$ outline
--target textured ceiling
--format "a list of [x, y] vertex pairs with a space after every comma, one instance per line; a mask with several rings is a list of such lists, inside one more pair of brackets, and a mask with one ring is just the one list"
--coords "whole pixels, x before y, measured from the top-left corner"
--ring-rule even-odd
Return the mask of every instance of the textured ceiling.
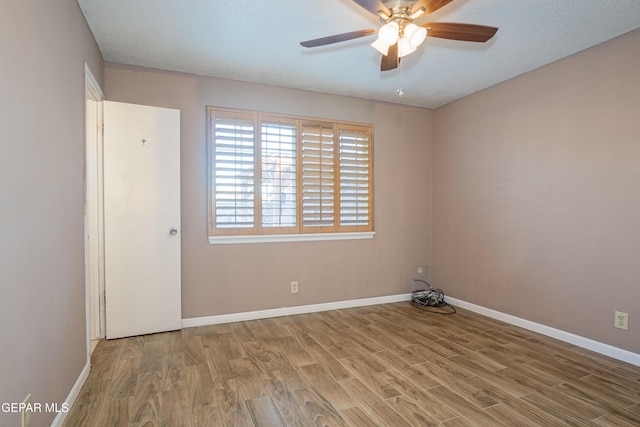
[[[401, 71], [380, 72], [380, 54], [369, 45], [375, 39], [375, 35], [333, 45], [309, 49], [299, 46], [300, 41], [362, 29], [380, 27], [380, 20], [349, 0], [78, 0], [105, 60], [112, 62], [276, 85], [424, 107], [433, 108], [575, 53], [640, 27], [640, 0], [456, 0], [432, 14], [418, 19], [417, 23], [433, 21], [469, 23], [500, 27], [494, 39], [484, 44], [428, 38], [418, 51], [403, 59]], [[403, 87], [404, 97], [396, 95], [399, 85]]]

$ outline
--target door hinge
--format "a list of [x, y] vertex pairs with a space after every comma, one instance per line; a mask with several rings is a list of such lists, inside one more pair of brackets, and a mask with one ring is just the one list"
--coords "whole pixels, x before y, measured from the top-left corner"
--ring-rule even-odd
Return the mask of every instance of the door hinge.
[[104, 133], [104, 122], [100, 122], [98, 125], [98, 132], [103, 135]]

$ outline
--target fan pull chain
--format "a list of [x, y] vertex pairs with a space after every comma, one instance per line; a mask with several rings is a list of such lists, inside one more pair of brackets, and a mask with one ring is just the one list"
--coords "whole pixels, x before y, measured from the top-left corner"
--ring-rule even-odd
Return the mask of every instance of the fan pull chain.
[[398, 67], [398, 82], [397, 95], [401, 97], [405, 94], [404, 93], [402, 86], [402, 61], [399, 60]]

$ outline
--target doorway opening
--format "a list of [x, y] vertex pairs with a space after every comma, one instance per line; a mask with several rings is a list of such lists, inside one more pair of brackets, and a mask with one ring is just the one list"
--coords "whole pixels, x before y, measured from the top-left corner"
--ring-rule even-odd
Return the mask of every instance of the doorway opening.
[[103, 110], [104, 94], [87, 64], [85, 62], [85, 130], [84, 209], [85, 288], [87, 327], [87, 357], [89, 357], [98, 340], [105, 338], [104, 281], [104, 248], [103, 183]]

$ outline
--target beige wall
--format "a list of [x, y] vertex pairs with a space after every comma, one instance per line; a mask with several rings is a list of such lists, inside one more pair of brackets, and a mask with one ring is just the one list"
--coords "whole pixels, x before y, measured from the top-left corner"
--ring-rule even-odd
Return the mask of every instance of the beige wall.
[[[30, 391], [33, 402], [63, 402], [86, 363], [85, 303], [83, 245], [84, 79], [84, 62], [88, 62], [98, 80], [102, 79], [103, 61], [75, 0], [47, 1], [26, 0], [3, 3], [0, 15], [0, 179], [0, 221], [2, 228], [0, 245], [0, 402], [20, 402]], [[34, 413], [32, 426], [49, 425], [55, 414]], [[20, 415], [0, 412], [0, 425], [19, 425]]]
[[[189, 318], [397, 294], [408, 292], [417, 266], [430, 263], [431, 161], [432, 113], [428, 110], [264, 85], [116, 65], [105, 64], [105, 94], [109, 100], [181, 109], [182, 271], [183, 318]], [[223, 245], [210, 245], [207, 240], [206, 105], [210, 105], [372, 123], [374, 127], [375, 215], [376, 236], [371, 240]], [[300, 281], [299, 294], [289, 294], [290, 280]]]
[[[640, 353], [640, 127], [639, 30], [442, 107], [435, 112], [432, 282], [454, 297]], [[627, 332], [613, 328], [614, 310], [629, 312], [631, 326]]]

